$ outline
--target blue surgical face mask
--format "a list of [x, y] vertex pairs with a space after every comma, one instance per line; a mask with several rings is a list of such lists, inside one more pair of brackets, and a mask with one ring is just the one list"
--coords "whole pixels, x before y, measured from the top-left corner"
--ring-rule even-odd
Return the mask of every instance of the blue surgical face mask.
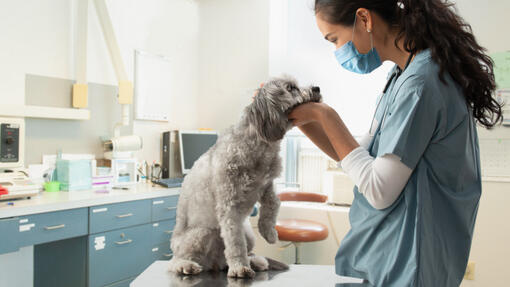
[[[373, 46], [372, 34], [370, 32], [371, 50], [366, 54], [361, 54], [354, 45], [352, 40], [348, 42], [339, 48], [335, 52], [335, 56], [339, 64], [347, 70], [355, 73], [362, 74], [366, 74], [370, 73], [382, 65], [380, 58], [377, 52]], [[355, 29], [356, 21], [356, 17], [355, 19], [353, 31], [353, 40], [354, 38]]]

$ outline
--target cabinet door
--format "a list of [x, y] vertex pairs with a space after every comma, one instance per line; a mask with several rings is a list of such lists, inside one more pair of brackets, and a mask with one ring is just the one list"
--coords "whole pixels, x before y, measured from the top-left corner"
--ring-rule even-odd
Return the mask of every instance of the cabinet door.
[[0, 220], [0, 254], [12, 252], [19, 250], [18, 239], [18, 218], [5, 218]]
[[151, 235], [152, 245], [157, 245], [163, 243], [169, 243], [170, 240], [172, 235], [175, 224], [175, 220], [165, 220], [167, 221], [163, 221], [152, 223], [152, 230]]
[[174, 219], [176, 218], [176, 212], [178, 199], [178, 195], [174, 196], [152, 199], [152, 221], [155, 222], [163, 220]]
[[90, 287], [102, 286], [114, 283], [138, 275], [151, 263], [152, 257], [150, 237], [151, 229], [151, 224], [145, 224], [128, 228], [102, 233], [90, 235], [88, 239], [88, 249], [89, 257], [88, 268], [89, 272], [88, 277]]
[[86, 235], [88, 227], [87, 208], [81, 208], [61, 211], [37, 214], [19, 217], [18, 228], [18, 236], [20, 246], [27, 246], [50, 242], [65, 239]]
[[137, 225], [148, 223], [151, 221], [151, 200], [140, 200], [134, 201], [91, 207], [90, 206], [89, 215], [89, 219], [90, 223], [89, 228], [91, 234]]
[[170, 243], [168, 242], [166, 243], [162, 243], [158, 245], [153, 246], [152, 250], [152, 262], [156, 261], [157, 260], [169, 260], [172, 258], [173, 254], [170, 248]]

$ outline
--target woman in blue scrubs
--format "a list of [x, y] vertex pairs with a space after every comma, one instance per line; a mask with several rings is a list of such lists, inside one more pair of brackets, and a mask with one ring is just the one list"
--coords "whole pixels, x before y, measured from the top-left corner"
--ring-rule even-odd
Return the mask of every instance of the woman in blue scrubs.
[[324, 103], [309, 103], [298, 106], [288, 116], [320, 149], [339, 162], [356, 184], [350, 215], [351, 229], [343, 240], [335, 258], [337, 274], [361, 278], [376, 286], [458, 286], [461, 282], [466, 268], [481, 191], [479, 152], [476, 123], [489, 129], [502, 120], [501, 107], [492, 97], [495, 86], [492, 61], [475, 39], [469, 27], [445, 0], [315, 0], [316, 24], [326, 39], [336, 46], [335, 56], [342, 67], [356, 73], [367, 74], [380, 66], [383, 61], [391, 61], [396, 64], [388, 77], [388, 82], [378, 101], [376, 112], [369, 133], [359, 142], [355, 140], [336, 112]]

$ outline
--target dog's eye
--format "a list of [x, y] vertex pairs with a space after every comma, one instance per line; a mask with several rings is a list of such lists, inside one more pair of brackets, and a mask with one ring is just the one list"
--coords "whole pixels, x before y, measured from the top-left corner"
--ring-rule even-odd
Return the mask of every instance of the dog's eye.
[[294, 86], [292, 85], [288, 85], [290, 86], [287, 86], [287, 91], [292, 92], [292, 90], [298, 89]]

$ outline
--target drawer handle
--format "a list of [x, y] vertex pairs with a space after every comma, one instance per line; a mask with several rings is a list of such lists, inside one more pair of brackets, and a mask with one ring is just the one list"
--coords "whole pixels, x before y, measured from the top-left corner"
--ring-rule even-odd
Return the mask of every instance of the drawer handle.
[[132, 240], [130, 239], [123, 241], [116, 241], [115, 244], [119, 245], [123, 245], [127, 244], [132, 243]]
[[128, 214], [118, 215], [115, 217], [119, 218], [124, 218], [133, 216], [133, 213], [126, 213]]
[[166, 257], [172, 257], [172, 254], [170, 253], [166, 254], [162, 254]]
[[173, 230], [167, 230], [169, 231], [164, 231], [164, 233], [168, 234], [172, 234], [173, 232]]
[[60, 229], [65, 227], [65, 224], [59, 224], [61, 225], [51, 226], [47, 226], [43, 228], [46, 230], [53, 230]]
[[173, 210], [177, 208], [178, 207], [168, 207], [165, 209], [169, 210]]

